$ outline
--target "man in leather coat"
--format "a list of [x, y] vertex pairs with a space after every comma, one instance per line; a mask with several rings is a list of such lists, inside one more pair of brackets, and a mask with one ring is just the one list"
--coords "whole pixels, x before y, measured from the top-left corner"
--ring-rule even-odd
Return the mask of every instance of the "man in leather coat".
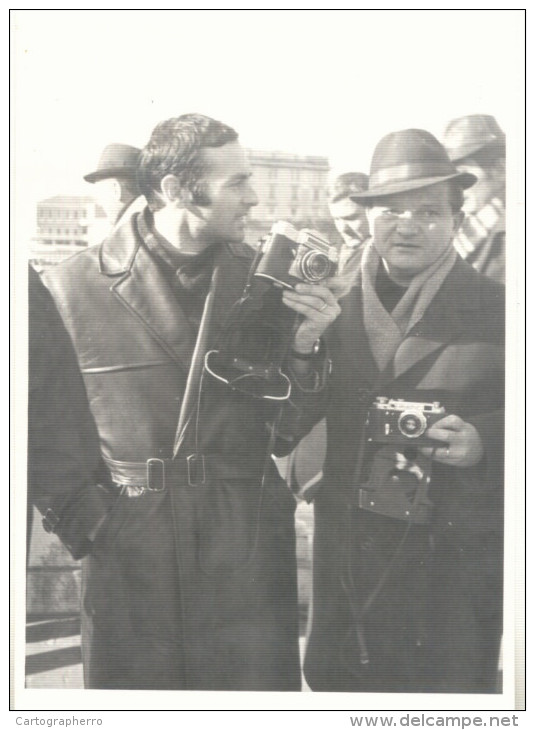
[[117, 228], [106, 241], [47, 271], [44, 277], [73, 344], [98, 439], [100, 459], [87, 460], [88, 442], [64, 456], [58, 464], [75, 462], [77, 479], [55, 488], [44, 463], [33, 477], [36, 504], [44, 515], [45, 526], [56, 533], [76, 558], [83, 557], [82, 639], [85, 687], [140, 689], [296, 690], [300, 689], [294, 519], [295, 501], [273, 465], [271, 453], [287, 453], [310, 424], [324, 397], [327, 363], [319, 337], [340, 311], [329, 288], [301, 283], [281, 296], [289, 317], [301, 315], [282, 369], [291, 384], [290, 398], [282, 404], [233, 390], [198, 367], [204, 353], [216, 348], [230, 309], [241, 297], [251, 264], [251, 251], [243, 243], [246, 215], [257, 200], [250, 183], [251, 167], [233, 129], [207, 117], [191, 113], [158, 124], [140, 157], [138, 179], [149, 206]]

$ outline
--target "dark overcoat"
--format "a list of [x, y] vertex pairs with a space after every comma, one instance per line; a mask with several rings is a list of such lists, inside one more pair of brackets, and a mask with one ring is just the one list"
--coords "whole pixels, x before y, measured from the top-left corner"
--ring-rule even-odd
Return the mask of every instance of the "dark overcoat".
[[[56, 489], [45, 480], [39, 486], [36, 502], [75, 557], [84, 557], [82, 621], [85, 684], [92, 688], [153, 689], [296, 690], [300, 688], [294, 520], [295, 501], [267, 454], [270, 430], [279, 406], [245, 396], [212, 379], [204, 378], [197, 425], [189, 429], [178, 467], [161, 491], [136, 492], [134, 476], [149, 458], [171, 458], [176, 428], [196, 337], [167, 280], [143, 244], [134, 215], [106, 241], [47, 271], [45, 278], [73, 344], [99, 441], [100, 463], [81, 464], [85, 454], [77, 441], [57, 466], [78, 461], [79, 482]], [[217, 255], [219, 274], [207, 347], [214, 347], [229, 308], [241, 295], [251, 260], [247, 247], [222, 245]], [[323, 398], [317, 383], [309, 390], [294, 379], [291, 400], [279, 425], [283, 449], [291, 450], [299, 421], [305, 423], [306, 403], [311, 408]], [[186, 458], [195, 449], [206, 458], [206, 474], [189, 473]], [[87, 535], [105, 514], [106, 519], [93, 544]], [[120, 493], [112, 482], [121, 480], [135, 487]]]
[[[482, 692], [495, 691], [496, 666], [501, 632], [502, 575], [504, 350], [504, 288], [482, 276], [459, 258], [422, 318], [402, 341], [393, 359], [381, 374], [376, 367], [364, 330], [360, 281], [341, 302], [343, 312], [334, 324], [329, 342], [333, 362], [331, 397], [327, 417], [328, 446], [322, 487], [315, 499], [313, 622], [305, 662], [305, 676], [312, 689], [328, 691], [433, 691]], [[358, 509], [357, 488], [360, 479], [366, 411], [376, 395], [416, 402], [439, 402], [450, 412], [475, 425], [482, 439], [486, 453], [481, 463], [471, 468], [453, 468], [434, 462], [429, 493], [434, 506], [431, 526], [413, 525], [406, 535], [407, 522]], [[364, 616], [361, 610], [390, 565], [390, 574]], [[370, 663], [361, 654], [356, 624], [363, 625]]]

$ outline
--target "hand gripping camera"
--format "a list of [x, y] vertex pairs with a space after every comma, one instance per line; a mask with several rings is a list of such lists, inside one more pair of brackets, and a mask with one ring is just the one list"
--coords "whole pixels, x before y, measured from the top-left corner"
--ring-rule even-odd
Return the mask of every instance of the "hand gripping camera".
[[276, 287], [293, 289], [297, 282], [318, 283], [334, 275], [337, 271], [338, 259], [338, 254], [337, 250], [317, 234], [305, 229], [299, 231], [290, 224], [283, 221], [277, 221], [273, 226], [268, 236], [262, 243], [261, 254], [254, 273], [255, 277], [268, 280]]
[[257, 398], [276, 401], [289, 399], [291, 387], [289, 378], [280, 370], [295, 332], [296, 316], [281, 301], [281, 288], [293, 289], [297, 282], [319, 283], [336, 272], [338, 255], [335, 249], [317, 234], [304, 230], [298, 231], [288, 223], [278, 221], [263, 241], [251, 266], [247, 283], [241, 298], [233, 306], [219, 336], [218, 349], [209, 351], [205, 358], [205, 370], [209, 375], [232, 388]]
[[358, 491], [360, 508], [390, 517], [420, 524], [428, 524], [431, 519], [432, 504], [427, 493], [431, 477], [432, 459], [418, 452], [418, 446], [437, 446], [440, 442], [429, 438], [426, 434], [431, 425], [446, 415], [445, 409], [438, 402], [424, 403], [377, 397], [370, 407], [366, 424], [367, 447], [364, 463], [364, 477], [366, 481]]

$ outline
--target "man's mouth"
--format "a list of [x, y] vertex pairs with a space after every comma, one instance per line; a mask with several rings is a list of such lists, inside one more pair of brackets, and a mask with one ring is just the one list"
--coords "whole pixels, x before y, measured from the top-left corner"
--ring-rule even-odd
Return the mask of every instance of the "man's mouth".
[[411, 249], [416, 249], [420, 248], [419, 244], [415, 243], [407, 242], [402, 241], [404, 242], [395, 242], [394, 245], [397, 248], [401, 248], [410, 250]]

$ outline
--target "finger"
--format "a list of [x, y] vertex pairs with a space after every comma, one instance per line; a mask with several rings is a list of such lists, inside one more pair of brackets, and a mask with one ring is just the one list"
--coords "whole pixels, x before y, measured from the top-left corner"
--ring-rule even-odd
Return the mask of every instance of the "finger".
[[450, 442], [452, 438], [452, 433], [454, 433], [452, 429], [442, 428], [437, 426], [437, 424], [435, 424], [426, 431], [426, 436], [437, 441], [444, 442]]
[[464, 427], [465, 423], [461, 418], [454, 414], [450, 414], [435, 422], [432, 428], [438, 427], [448, 429], [455, 431], [460, 431]]
[[445, 444], [444, 446], [436, 447], [421, 447], [420, 451], [423, 455], [427, 457], [446, 464], [451, 463], [452, 459], [451, 448], [449, 444]]
[[324, 324], [334, 320], [336, 315], [333, 307], [326, 306], [322, 309], [311, 305], [299, 299], [293, 299], [289, 297], [283, 297], [283, 303], [292, 310], [302, 315], [306, 318], [315, 322]]
[[334, 303], [336, 299], [332, 291], [327, 286], [319, 284], [313, 285], [312, 284], [298, 283], [295, 287], [295, 291], [299, 294], [307, 295], [319, 298], [330, 303]]
[[329, 306], [329, 303], [322, 298], [313, 296], [306, 295], [288, 291], [283, 293], [283, 300], [301, 302], [302, 305], [308, 306], [312, 309], [322, 312]]
[[292, 309], [315, 319], [317, 315], [321, 315], [318, 321], [332, 321], [339, 315], [340, 308], [336, 300], [329, 302], [319, 298], [301, 295], [291, 292], [284, 292], [282, 298], [284, 303]]

